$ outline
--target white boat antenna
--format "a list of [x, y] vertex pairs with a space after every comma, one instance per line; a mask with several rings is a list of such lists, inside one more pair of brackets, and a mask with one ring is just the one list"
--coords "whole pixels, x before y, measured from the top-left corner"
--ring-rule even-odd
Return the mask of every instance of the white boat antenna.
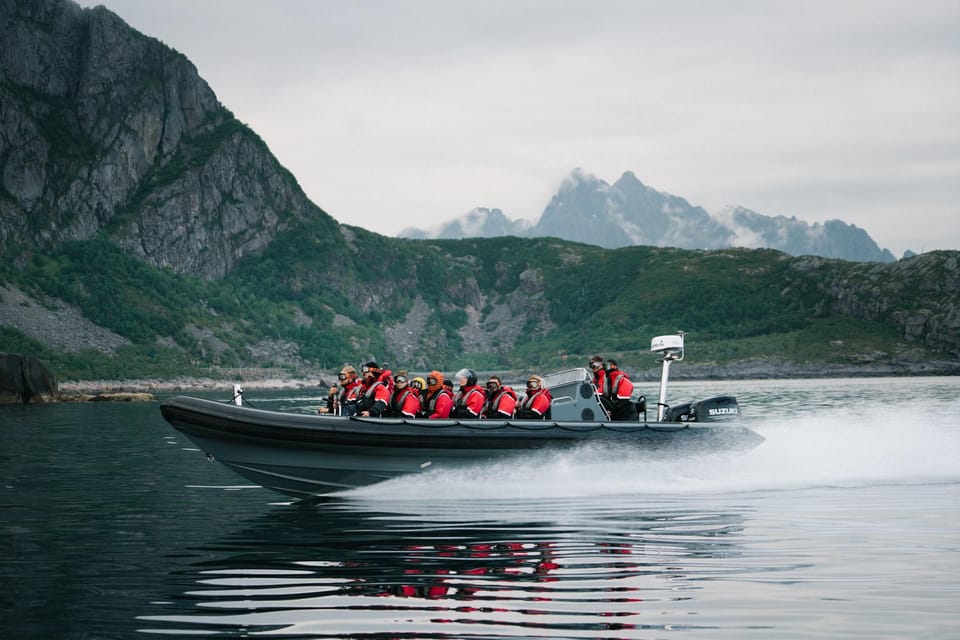
[[657, 406], [657, 422], [661, 422], [668, 407], [666, 403], [667, 386], [669, 375], [669, 369], [672, 362], [684, 360], [684, 331], [679, 331], [674, 335], [665, 335], [656, 337], [651, 340], [651, 352], [662, 354], [661, 359], [657, 361], [662, 363], [662, 370], [659, 395]]
[[243, 390], [241, 384], [233, 384], [233, 403], [238, 406], [243, 406]]

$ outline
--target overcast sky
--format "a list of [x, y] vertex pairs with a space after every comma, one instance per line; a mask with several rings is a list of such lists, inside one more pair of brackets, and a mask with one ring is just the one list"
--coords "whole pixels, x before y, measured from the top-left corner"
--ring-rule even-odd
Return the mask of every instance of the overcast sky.
[[139, 31], [157, 38], [189, 57], [223, 104], [261, 136], [314, 202], [340, 221], [390, 235], [407, 226], [431, 227], [478, 207], [500, 208], [511, 218], [537, 219], [562, 180], [576, 167], [611, 183], [628, 170], [652, 188], [683, 197], [713, 213], [733, 203], [767, 215], [795, 216], [810, 223], [836, 218], [859, 226], [899, 257], [904, 250], [960, 249], [960, 3], [956, 0], [655, 1], [557, 0], [408, 0], [389, 2], [282, 0], [104, 0], [80, 5], [104, 4]]

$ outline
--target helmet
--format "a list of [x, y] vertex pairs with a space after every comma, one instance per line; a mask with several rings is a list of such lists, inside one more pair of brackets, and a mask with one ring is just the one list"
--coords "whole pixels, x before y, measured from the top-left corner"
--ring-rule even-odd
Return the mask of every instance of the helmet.
[[472, 386], [476, 385], [477, 381], [477, 374], [473, 370], [464, 368], [457, 372], [454, 378], [458, 380], [462, 377], [466, 378], [466, 386]]
[[427, 383], [425, 379], [421, 377], [415, 377], [411, 382], [411, 384], [417, 387], [422, 390], [427, 390]]

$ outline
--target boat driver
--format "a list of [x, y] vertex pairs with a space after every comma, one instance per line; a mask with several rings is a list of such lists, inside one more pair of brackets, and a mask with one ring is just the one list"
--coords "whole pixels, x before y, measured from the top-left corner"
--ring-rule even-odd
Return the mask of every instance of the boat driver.
[[613, 421], [638, 421], [638, 411], [635, 403], [630, 400], [635, 387], [625, 372], [619, 370], [616, 360], [608, 360], [606, 376], [603, 395], [610, 410], [610, 416]]

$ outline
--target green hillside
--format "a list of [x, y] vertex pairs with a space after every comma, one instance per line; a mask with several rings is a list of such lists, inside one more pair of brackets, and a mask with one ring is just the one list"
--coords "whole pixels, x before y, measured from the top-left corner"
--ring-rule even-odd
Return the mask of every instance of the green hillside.
[[[456, 241], [395, 240], [346, 226], [340, 233], [306, 224], [278, 236], [266, 250], [246, 256], [223, 280], [208, 280], [153, 268], [104, 241], [73, 242], [51, 255], [32, 254], [26, 264], [2, 266], [0, 278], [40, 301], [63, 301], [79, 308], [86, 318], [130, 341], [113, 352], [56, 350], [11, 327], [0, 328], [0, 350], [36, 355], [63, 378], [120, 378], [207, 375], [217, 367], [278, 367], [296, 371], [323, 369], [374, 358], [417, 370], [466, 364], [483, 369], [521, 369], [581, 363], [594, 351], [617, 356], [626, 367], [649, 368], [655, 362], [648, 350], [650, 337], [680, 329], [687, 331], [691, 362], [722, 364], [752, 359], [774, 358], [801, 363], [955, 359], [959, 343], [933, 335], [911, 336], [896, 322], [913, 314], [945, 314], [931, 303], [956, 305], [956, 293], [950, 298], [909, 284], [912, 276], [927, 281], [931, 270], [955, 279], [956, 252], [940, 252], [889, 266], [793, 257], [771, 250], [694, 251], [643, 247], [609, 250], [552, 239], [499, 238]], [[844, 300], [860, 295], [898, 303], [875, 317], [844, 307], [837, 295], [838, 281], [848, 288]], [[389, 329], [404, 322], [419, 307], [419, 334], [405, 346], [390, 338]]]

